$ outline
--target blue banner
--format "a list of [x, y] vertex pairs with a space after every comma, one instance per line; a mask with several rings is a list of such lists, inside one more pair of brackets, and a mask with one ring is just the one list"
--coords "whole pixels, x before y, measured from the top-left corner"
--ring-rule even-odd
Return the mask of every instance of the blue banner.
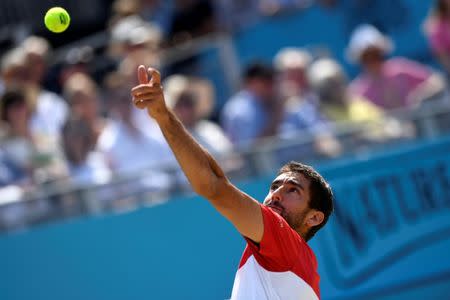
[[[329, 223], [314, 243], [316, 251], [320, 255], [323, 294], [326, 299], [381, 299], [385, 296], [394, 295], [396, 299], [401, 299], [402, 293], [408, 294], [411, 290], [432, 285], [442, 285], [442, 292], [437, 286], [431, 295], [450, 297], [450, 257], [442, 254], [450, 251], [450, 145], [447, 140], [398, 151], [358, 162], [353, 161], [330, 172], [335, 174], [330, 178], [336, 198], [335, 212]], [[422, 299], [431, 296], [427, 293], [422, 297], [415, 295], [413, 299]], [[340, 177], [338, 171], [345, 168], [345, 176]], [[411, 299], [410, 295], [403, 299]]]

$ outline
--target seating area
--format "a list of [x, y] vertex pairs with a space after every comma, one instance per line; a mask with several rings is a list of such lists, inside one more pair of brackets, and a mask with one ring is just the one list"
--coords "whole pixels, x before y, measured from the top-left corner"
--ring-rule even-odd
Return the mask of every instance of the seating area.
[[[234, 5], [211, 1], [194, 1], [187, 7], [171, 1], [130, 1], [98, 2], [84, 19], [77, 16], [88, 3], [65, 1], [64, 6], [72, 13], [73, 23], [67, 34], [53, 35], [37, 24], [37, 17], [30, 12], [45, 9], [45, 2], [30, 5], [25, 1], [3, 4], [2, 43], [4, 50], [2, 56], [0, 150], [0, 230], [12, 230], [45, 222], [94, 213], [126, 210], [168, 201], [175, 195], [191, 193], [186, 180], [158, 129], [145, 113], [131, 107], [129, 92], [136, 79], [135, 71], [139, 64], [153, 65], [162, 71], [168, 104], [194, 136], [219, 160], [229, 176], [236, 182], [272, 173], [285, 162], [294, 160], [323, 165], [349, 157], [364, 156], [403, 144], [446, 135], [450, 128], [450, 108], [445, 67], [431, 50], [423, 29], [432, 11], [432, 4], [414, 1], [358, 6], [350, 1], [295, 1], [285, 4], [268, 1], [228, 20], [224, 14], [239, 10]], [[398, 86], [377, 86], [378, 82], [367, 80], [372, 55], [388, 68]], [[405, 8], [405, 15], [397, 19], [389, 15], [386, 4]], [[23, 26], [10, 30], [21, 3], [27, 10], [18, 19]], [[199, 24], [183, 25], [183, 17], [198, 14]], [[87, 25], [96, 30], [89, 34], [82, 29]], [[375, 93], [368, 88], [371, 84], [382, 93]], [[131, 155], [137, 147], [144, 155]]]

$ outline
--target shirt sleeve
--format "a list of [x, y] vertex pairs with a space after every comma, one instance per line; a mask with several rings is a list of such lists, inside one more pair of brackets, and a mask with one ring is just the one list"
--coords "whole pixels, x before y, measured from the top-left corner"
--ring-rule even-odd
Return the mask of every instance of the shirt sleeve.
[[222, 127], [224, 128], [225, 132], [232, 142], [234, 144], [241, 144], [251, 142], [258, 136], [258, 128], [255, 124], [256, 116], [253, 111], [248, 109], [244, 104], [244, 106], [240, 106], [235, 103], [231, 103], [225, 106], [222, 117]]
[[431, 70], [426, 66], [411, 60], [403, 59], [397, 59], [396, 61], [399, 72], [410, 79], [410, 83], [415, 86], [427, 80], [432, 74]]
[[225, 123], [225, 128], [229, 136], [233, 143], [238, 144], [250, 143], [258, 136], [257, 127], [253, 124], [255, 123], [251, 118], [251, 116], [246, 116], [241, 114], [230, 117]]
[[298, 263], [299, 257], [301, 258], [303, 253], [305, 253], [306, 243], [300, 235], [292, 229], [286, 221], [279, 215], [264, 205], [260, 205], [263, 217], [264, 229], [263, 237], [259, 245], [246, 237], [248, 248], [261, 266], [270, 271], [279, 272], [290, 270], [294, 264]]

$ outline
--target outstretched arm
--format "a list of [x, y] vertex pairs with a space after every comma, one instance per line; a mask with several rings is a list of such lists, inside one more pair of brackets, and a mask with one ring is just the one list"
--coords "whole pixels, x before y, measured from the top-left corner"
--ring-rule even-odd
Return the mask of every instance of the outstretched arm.
[[138, 73], [139, 85], [132, 89], [133, 103], [140, 109], [146, 108], [150, 116], [155, 119], [182, 169], [195, 192], [209, 200], [215, 208], [233, 224], [241, 234], [258, 243], [262, 238], [264, 229], [262, 215], [258, 201], [236, 188], [226, 177], [223, 171], [211, 155], [201, 146], [192, 137], [173, 113], [166, 107], [162, 88], [160, 84], [160, 75], [157, 70], [150, 68], [146, 70], [144, 66], [139, 66]]

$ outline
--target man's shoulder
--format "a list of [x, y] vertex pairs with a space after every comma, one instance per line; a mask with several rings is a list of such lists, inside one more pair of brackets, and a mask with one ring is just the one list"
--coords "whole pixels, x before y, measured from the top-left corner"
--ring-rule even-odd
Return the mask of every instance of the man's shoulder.
[[242, 107], [249, 107], [253, 106], [254, 102], [254, 96], [249, 92], [245, 90], [241, 90], [234, 95], [226, 102], [225, 107], [233, 107], [233, 108], [237, 106]]
[[384, 66], [385, 70], [391, 74], [400, 74], [418, 71], [428, 71], [428, 68], [424, 65], [419, 62], [403, 57], [393, 57], [385, 62]]
[[256, 104], [254, 100], [252, 95], [246, 91], [240, 91], [229, 99], [224, 106], [222, 114], [226, 118], [242, 118], [246, 119], [251, 118], [256, 114], [257, 109]]

